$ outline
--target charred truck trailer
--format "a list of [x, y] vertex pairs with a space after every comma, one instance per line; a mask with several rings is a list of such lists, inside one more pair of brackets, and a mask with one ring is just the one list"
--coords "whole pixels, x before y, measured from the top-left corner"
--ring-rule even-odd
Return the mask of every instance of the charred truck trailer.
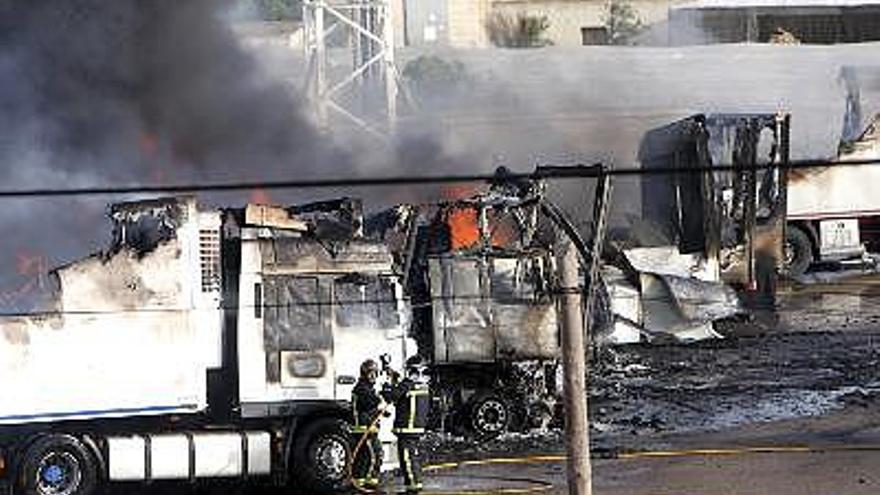
[[358, 204], [350, 202], [299, 209], [250, 205], [243, 209], [203, 210], [189, 197], [119, 204], [111, 208], [115, 239], [111, 250], [54, 270], [57, 287], [54, 310], [38, 315], [0, 320], [0, 438], [2, 478], [18, 494], [88, 495], [105, 483], [232, 478], [286, 482], [295, 480], [310, 491], [328, 491], [344, 486], [349, 476], [348, 400], [363, 357], [390, 354], [394, 366], [400, 366], [416, 346], [406, 338], [406, 314], [392, 257], [385, 245], [362, 238]]
[[[643, 218], [655, 229], [660, 244], [677, 247], [677, 256], [690, 256], [677, 263], [669, 263], [667, 270], [680, 263], [682, 271], [689, 271], [706, 280], [720, 280], [735, 287], [748, 305], [770, 307], [774, 300], [776, 276], [783, 263], [783, 244], [787, 202], [790, 123], [788, 114], [714, 114], [693, 116], [648, 133], [642, 143], [639, 155], [641, 165], [648, 173], [641, 181]], [[704, 306], [698, 294], [692, 294], [694, 300]]]

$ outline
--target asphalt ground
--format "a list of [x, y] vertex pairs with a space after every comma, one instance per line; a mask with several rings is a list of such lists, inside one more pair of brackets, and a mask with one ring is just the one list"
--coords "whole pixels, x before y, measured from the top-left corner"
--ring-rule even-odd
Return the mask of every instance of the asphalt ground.
[[[624, 494], [636, 495], [747, 494], [790, 495], [821, 494], [875, 494], [880, 492], [880, 451], [830, 451], [802, 452], [797, 450], [772, 452], [722, 451], [715, 453], [672, 453], [677, 455], [595, 460], [593, 464], [593, 493], [601, 495]], [[567, 493], [564, 461], [536, 461], [532, 463], [471, 465], [431, 474], [426, 485], [426, 494], [479, 493], [536, 493], [559, 494]]]

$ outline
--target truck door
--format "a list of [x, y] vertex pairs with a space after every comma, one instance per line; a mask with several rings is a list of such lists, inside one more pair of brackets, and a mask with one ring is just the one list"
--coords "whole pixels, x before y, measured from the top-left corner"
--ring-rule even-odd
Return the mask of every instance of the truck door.
[[286, 275], [264, 276], [265, 292], [265, 344], [267, 364], [267, 381], [281, 384], [282, 389], [296, 390], [296, 398], [311, 399], [334, 399], [335, 370], [333, 356], [333, 341], [329, 318], [329, 283], [316, 276]]
[[337, 400], [349, 400], [352, 388], [359, 373], [360, 364], [366, 359], [380, 360], [380, 356], [387, 354], [391, 359], [392, 366], [399, 370], [406, 358], [406, 331], [400, 305], [402, 295], [400, 286], [393, 277], [370, 274], [350, 273], [337, 276], [333, 281], [333, 291], [332, 320], [334, 340], [336, 344], [337, 378]]

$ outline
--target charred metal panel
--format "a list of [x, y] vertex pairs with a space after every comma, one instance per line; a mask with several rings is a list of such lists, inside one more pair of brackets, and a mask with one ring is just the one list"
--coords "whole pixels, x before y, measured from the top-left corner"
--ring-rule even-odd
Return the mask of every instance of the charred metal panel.
[[[706, 244], [702, 174], [692, 172], [647, 174], [642, 180], [642, 200], [643, 218], [655, 225], [666, 238], [666, 244], [677, 244], [682, 253], [702, 252]], [[639, 150], [639, 159], [642, 168], [649, 171], [653, 169], [690, 169], [707, 165], [700, 153], [698, 142], [705, 133], [701, 117], [679, 122], [651, 131], [645, 135]]]
[[[46, 421], [119, 415], [118, 410], [130, 411], [130, 415], [169, 414], [202, 411], [206, 406], [206, 371], [220, 360], [213, 357], [219, 347], [220, 310], [214, 296], [202, 301], [202, 277], [199, 254], [200, 217], [194, 200], [174, 198], [115, 205], [110, 214], [114, 222], [114, 243], [109, 251], [55, 269], [59, 287], [54, 306], [59, 312], [42, 317], [0, 320], [0, 388], [18, 400], [0, 402], [0, 423]], [[58, 364], [63, 363], [63, 373], [58, 373]]]
[[268, 382], [280, 383], [282, 376], [282, 364], [281, 360], [283, 351], [315, 351], [332, 349], [332, 335], [327, 329], [323, 321], [324, 315], [329, 309], [326, 305], [321, 304], [321, 289], [318, 277], [298, 276], [265, 276], [264, 281], [264, 347], [266, 354], [266, 376]]
[[397, 297], [393, 280], [388, 277], [380, 277], [354, 273], [336, 277], [334, 281], [333, 300], [334, 326], [345, 328], [365, 328], [388, 329], [395, 327], [401, 322], [396, 305]]
[[546, 291], [542, 258], [504, 256], [481, 258], [458, 256], [431, 257], [429, 264], [436, 333], [434, 337], [435, 361], [440, 362], [492, 361], [498, 359], [551, 359], [557, 357], [559, 348], [557, 318], [555, 302]]
[[158, 199], [116, 204], [111, 207], [110, 216], [114, 223], [114, 238], [113, 251], [127, 249], [142, 254], [152, 251], [160, 245], [177, 237], [177, 231], [187, 218], [187, 212], [184, 206], [185, 202], [177, 198], [163, 198]]
[[683, 341], [690, 341], [721, 337], [713, 330], [711, 321], [689, 318], [683, 314], [682, 307], [672, 288], [666, 281], [673, 276], [663, 276], [645, 273], [641, 277], [644, 325], [647, 331], [652, 333], [673, 335], [677, 339]]
[[[192, 273], [187, 256], [195, 254], [186, 243], [192, 239], [181, 239], [198, 231], [195, 201], [182, 198], [164, 198], [159, 199], [117, 204], [111, 207], [110, 216], [113, 222], [113, 242], [110, 250], [58, 268], [54, 271], [60, 283], [59, 305], [63, 311], [93, 312], [157, 308], [181, 308], [187, 305], [189, 277]], [[193, 232], [180, 233], [184, 225], [189, 225]]]
[[306, 350], [329, 349], [332, 345], [332, 336], [326, 332], [322, 323], [322, 312], [329, 310], [321, 302], [321, 293], [318, 278], [301, 276], [266, 276], [264, 280], [265, 302], [266, 306], [264, 311], [266, 348], [272, 350]]
[[[745, 287], [757, 286], [762, 294], [771, 295], [770, 282], [781, 258], [781, 245], [782, 231], [786, 201], [786, 175], [784, 170], [760, 167], [769, 163], [788, 164], [789, 118], [782, 114], [714, 114], [694, 116], [647, 133], [640, 150], [640, 159], [645, 169], [666, 169], [649, 175], [642, 182], [644, 217], [665, 232], [671, 245], [677, 245], [682, 253], [701, 253], [730, 282]], [[715, 164], [726, 166], [728, 171], [711, 171]], [[676, 169], [690, 168], [697, 169], [675, 173]]]
[[449, 256], [429, 259], [429, 266], [431, 285], [431, 293], [434, 304], [434, 320], [436, 329], [434, 339], [435, 362], [490, 361], [495, 359], [495, 340], [492, 327], [491, 310], [488, 299], [488, 285], [486, 268], [479, 260], [472, 258], [458, 258]]
[[541, 258], [492, 258], [491, 284], [493, 325], [496, 331], [496, 345], [498, 356], [513, 359], [548, 359], [557, 357], [560, 344], [555, 301], [550, 296], [539, 284], [547, 274], [542, 270]]
[[388, 271], [393, 264], [392, 256], [384, 245], [362, 241], [351, 241], [337, 244], [327, 243], [304, 237], [279, 237], [261, 242], [261, 247], [264, 270], [271, 272], [349, 273], [353, 272]]

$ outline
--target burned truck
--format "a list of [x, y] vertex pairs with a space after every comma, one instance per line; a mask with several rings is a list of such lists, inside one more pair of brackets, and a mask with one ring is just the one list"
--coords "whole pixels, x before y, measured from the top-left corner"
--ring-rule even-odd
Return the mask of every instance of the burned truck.
[[412, 311], [412, 334], [422, 355], [430, 361], [434, 406], [432, 410], [433, 428], [491, 438], [506, 431], [546, 426], [558, 417], [560, 340], [557, 307], [558, 284], [554, 248], [566, 235], [559, 225], [559, 210], [548, 201], [540, 172], [532, 178], [510, 179], [502, 170], [495, 181], [484, 187], [449, 193], [450, 197], [429, 206], [401, 205], [369, 218], [367, 231], [388, 241], [397, 256]]
[[366, 240], [361, 234], [360, 210], [353, 201], [298, 207], [247, 206], [243, 208], [205, 209], [189, 197], [123, 203], [112, 206], [113, 241], [108, 250], [56, 269], [54, 307], [44, 313], [0, 319], [0, 482], [25, 495], [89, 495], [108, 482], [191, 481], [216, 478], [297, 484], [311, 492], [336, 490], [346, 485], [349, 472], [348, 400], [362, 359], [387, 354], [398, 368], [416, 349], [406, 332], [407, 310], [400, 302], [402, 290], [391, 253], [384, 244]]
[[[651, 242], [638, 243], [641, 250], [632, 250], [630, 260], [642, 270], [723, 282], [737, 289], [742, 301], [752, 307], [773, 307], [776, 276], [783, 266], [783, 245], [787, 198], [787, 166], [789, 162], [790, 117], [785, 114], [715, 114], [694, 116], [649, 132], [642, 142], [639, 158], [644, 175], [641, 180], [642, 218], [656, 234]], [[693, 293], [690, 299], [694, 311], [713, 306], [698, 293]]]
[[[684, 340], [704, 338], [712, 333], [712, 323], [741, 311], [735, 292], [721, 280], [669, 272], [668, 256], [652, 267], [649, 261], [657, 256], [650, 247], [630, 247], [602, 242], [601, 217], [607, 213], [611, 179], [600, 165], [586, 170], [582, 167], [542, 167], [529, 177], [517, 176], [514, 180], [503, 171], [486, 187], [426, 206], [401, 205], [368, 218], [368, 235], [387, 240], [396, 256], [412, 311], [412, 333], [421, 354], [431, 362], [434, 428], [491, 437], [507, 431], [542, 427], [559, 420], [561, 403], [559, 320], [557, 310], [559, 289], [554, 252], [562, 243], [572, 241], [581, 257], [584, 294], [594, 295], [589, 317], [594, 345], [621, 344], [658, 338]], [[591, 227], [586, 229], [548, 196], [546, 181], [548, 174], [588, 177], [595, 186]], [[594, 252], [600, 257], [600, 269], [592, 292], [586, 275]], [[689, 263], [697, 258], [679, 255]]]
[[443, 429], [465, 426], [478, 435], [489, 436], [524, 427], [526, 422], [542, 421], [553, 410], [555, 363], [559, 349], [553, 252], [550, 243], [540, 237], [536, 221], [539, 205], [535, 198], [504, 194], [495, 189], [487, 193], [442, 203], [418, 229], [408, 281], [413, 305], [413, 333], [432, 365], [436, 417]]

